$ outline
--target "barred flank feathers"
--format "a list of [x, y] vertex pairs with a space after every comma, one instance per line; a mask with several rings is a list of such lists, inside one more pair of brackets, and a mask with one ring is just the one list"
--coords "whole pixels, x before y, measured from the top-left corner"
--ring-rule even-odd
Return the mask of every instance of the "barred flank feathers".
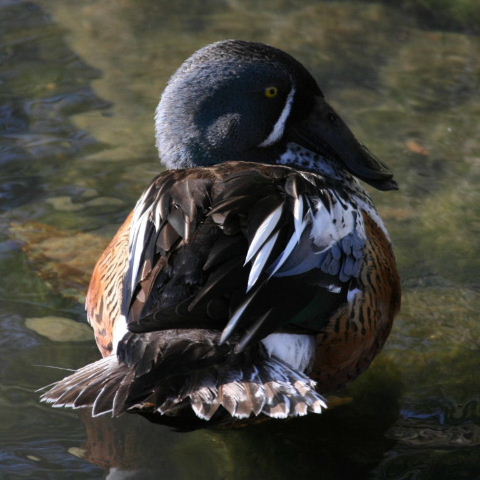
[[[115, 417], [127, 411], [137, 410], [168, 415], [175, 414], [186, 405], [190, 405], [195, 414], [202, 420], [210, 420], [221, 406], [234, 418], [243, 419], [262, 414], [275, 418], [283, 418], [305, 415], [309, 412], [320, 413], [326, 406], [325, 399], [315, 391], [315, 382], [302, 373], [294, 370], [281, 361], [274, 358], [265, 358], [257, 365], [252, 364], [244, 368], [221, 367], [217, 366], [191, 372], [181, 379], [183, 386], [176, 390], [171, 388], [172, 377], [167, 377], [152, 385], [148, 375], [135, 377], [135, 369], [119, 362], [116, 356], [110, 356], [86, 366], [56, 383], [41, 396], [41, 400], [55, 407], [92, 408], [92, 415], [97, 416], [109, 413]], [[143, 397], [138, 398], [138, 391], [144, 392]], [[135, 391], [135, 398], [130, 398], [131, 391]]]

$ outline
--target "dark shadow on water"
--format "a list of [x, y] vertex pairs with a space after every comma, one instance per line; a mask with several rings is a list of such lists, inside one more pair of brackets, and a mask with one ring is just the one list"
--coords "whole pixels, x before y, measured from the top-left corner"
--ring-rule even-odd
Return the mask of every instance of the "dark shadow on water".
[[250, 479], [254, 478], [273, 479], [309, 478], [336, 479], [369, 479], [369, 474], [382, 460], [385, 453], [394, 445], [395, 441], [387, 438], [385, 434], [399, 416], [399, 399], [402, 387], [394, 370], [382, 368], [364, 385], [357, 385], [354, 400], [344, 396], [345, 404], [331, 408], [322, 414], [287, 420], [268, 420], [257, 424], [225, 430], [220, 428], [178, 433], [168, 427], [152, 424], [137, 415], [125, 415], [118, 419], [103, 417], [92, 419], [88, 410], [80, 414], [86, 430], [85, 459], [106, 469], [114, 479], [121, 471], [128, 471], [135, 478], [171, 478], [194, 479]]

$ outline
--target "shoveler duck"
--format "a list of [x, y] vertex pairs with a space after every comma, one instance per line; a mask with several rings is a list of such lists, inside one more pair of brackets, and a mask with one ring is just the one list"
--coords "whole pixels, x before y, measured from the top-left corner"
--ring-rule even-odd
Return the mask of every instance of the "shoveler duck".
[[212, 422], [220, 418], [243, 419], [261, 415], [282, 418], [321, 412], [326, 405], [322, 394], [348, 382], [364, 371], [384, 344], [400, 304], [399, 279], [388, 233], [372, 201], [357, 178], [383, 191], [398, 188], [390, 170], [361, 145], [327, 101], [311, 74], [289, 54], [264, 44], [227, 39], [201, 48], [182, 64], [166, 86], [156, 112], [156, 143], [166, 170], [153, 180], [97, 263], [88, 289], [86, 308], [102, 358], [52, 385], [41, 400], [71, 408], [92, 407], [92, 416], [136, 411], [152, 419], [189, 416]]

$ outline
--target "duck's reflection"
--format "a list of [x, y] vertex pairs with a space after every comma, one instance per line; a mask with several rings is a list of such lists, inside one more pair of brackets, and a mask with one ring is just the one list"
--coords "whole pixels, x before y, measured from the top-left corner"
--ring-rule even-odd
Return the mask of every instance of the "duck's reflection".
[[87, 440], [85, 447], [85, 459], [106, 469], [108, 479], [152, 478], [185, 479], [243, 479], [320, 478], [325, 479], [364, 478], [376, 467], [394, 442], [385, 437], [385, 433], [398, 417], [398, 400], [400, 392], [400, 385], [397, 379], [385, 378], [385, 373], [375, 369], [365, 381], [355, 385], [354, 399], [345, 398], [333, 401], [334, 406], [322, 415], [313, 415], [291, 420], [270, 421], [235, 429], [200, 429], [189, 432], [177, 432], [166, 426], [153, 424], [137, 415], [125, 415], [117, 419], [107, 417], [91, 418], [89, 410], [81, 411], [81, 418], [86, 428]]

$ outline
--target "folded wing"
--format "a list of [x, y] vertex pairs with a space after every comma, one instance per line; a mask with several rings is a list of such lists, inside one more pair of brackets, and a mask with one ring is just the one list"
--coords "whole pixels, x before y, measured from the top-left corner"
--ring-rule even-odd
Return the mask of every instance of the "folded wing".
[[136, 207], [130, 234], [130, 257], [128, 271], [124, 281], [123, 310], [126, 315], [129, 330], [136, 333], [168, 329], [199, 328], [223, 330], [221, 342], [235, 339], [237, 352], [243, 350], [250, 344], [275, 331], [310, 332], [320, 331], [332, 313], [347, 301], [347, 291], [354, 287], [363, 265], [365, 245], [365, 231], [363, 219], [342, 189], [318, 174], [297, 171], [287, 167], [232, 162], [209, 168], [169, 171], [158, 177], [140, 199]]

